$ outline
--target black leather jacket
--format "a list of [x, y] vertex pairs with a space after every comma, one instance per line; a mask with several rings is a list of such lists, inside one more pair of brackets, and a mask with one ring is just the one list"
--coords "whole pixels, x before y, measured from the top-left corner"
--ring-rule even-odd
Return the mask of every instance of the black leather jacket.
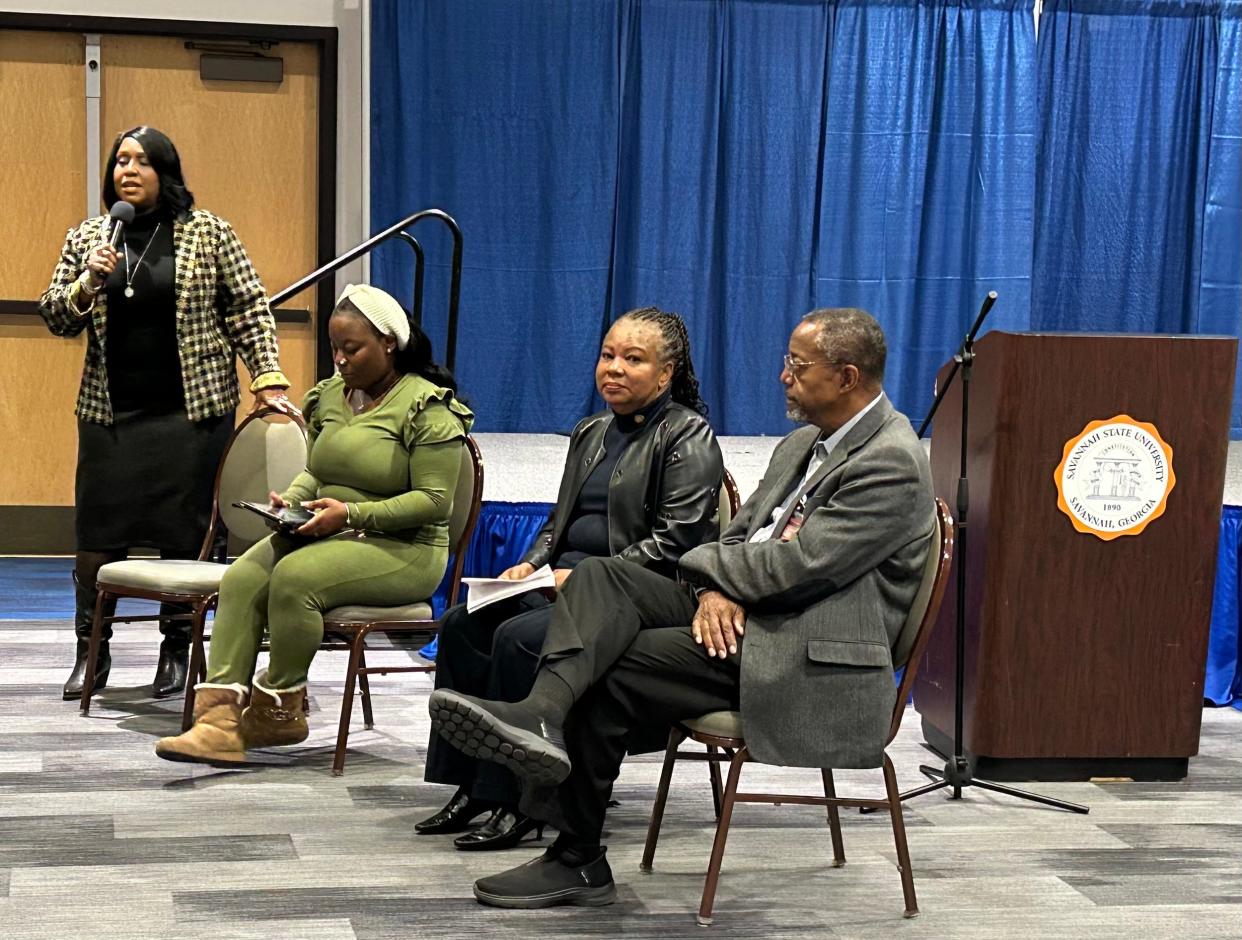
[[[610, 480], [608, 494], [608, 528], [611, 553], [671, 577], [675, 576], [677, 563], [686, 550], [717, 538], [719, 493], [723, 477], [723, 458], [713, 430], [705, 418], [689, 408], [671, 401], [624, 450]], [[582, 419], [572, 433], [556, 506], [522, 561], [538, 567], [551, 562], [561, 552], [566, 528], [581, 489], [596, 462], [603, 456], [603, 440], [613, 416], [610, 410]]]

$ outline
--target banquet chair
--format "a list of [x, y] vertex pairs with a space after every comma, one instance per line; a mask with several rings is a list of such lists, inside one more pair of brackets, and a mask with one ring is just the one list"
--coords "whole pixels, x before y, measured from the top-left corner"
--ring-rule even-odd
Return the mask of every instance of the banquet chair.
[[[396, 607], [344, 606], [326, 611], [324, 615], [325, 640], [320, 648], [327, 650], [348, 650], [349, 656], [332, 770], [334, 777], [343, 774], [354, 699], [357, 690], [361, 690], [364, 726], [368, 731], [374, 724], [368, 676], [375, 674], [432, 672], [435, 664], [399, 666], [388, 665], [368, 666], [365, 659], [367, 637], [373, 633], [392, 635], [421, 635], [429, 640], [439, 632], [429, 598]], [[450, 553], [452, 558], [447, 604], [451, 606], [457, 602], [468, 547], [477, 523], [482, 499], [484, 473], [482, 456], [474, 439], [468, 436], [462, 449], [462, 466], [455, 492], [449, 526]]]
[[[838, 798], [831, 768], [821, 768], [824, 796], [779, 793], [754, 793], [737, 791], [742, 765], [752, 760], [745, 742], [743, 714], [725, 710], [685, 719], [671, 730], [640, 868], [650, 873], [670, 787], [674, 764], [678, 759], [707, 760], [714, 766], [727, 759], [729, 768], [697, 920], [701, 926], [709, 926], [713, 919], [713, 907], [734, 805], [743, 802], [826, 806], [835, 868], [846, 864], [839, 815], [840, 807], [887, 809], [890, 815], [905, 905], [904, 917], [917, 917], [918, 910], [900, 798], [893, 766], [887, 752], [882, 760], [886, 796], [881, 799]], [[898, 732], [918, 669], [937, 617], [951, 567], [954, 542], [954, 524], [945, 501], [936, 498], [937, 523], [929, 538], [931, 542], [920, 585], [892, 649], [893, 668], [905, 667], [897, 692], [885, 745], [886, 749]], [[709, 753], [679, 751], [679, 746], [686, 738], [708, 746]], [[714, 752], [715, 747], [726, 752], [725, 758]]]
[[215, 477], [210, 523], [197, 560], [129, 559], [102, 565], [97, 575], [97, 596], [80, 705], [80, 714], [88, 716], [104, 624], [162, 620], [161, 615], [106, 614], [121, 597], [187, 605], [191, 612], [175, 616], [191, 622], [191, 650], [187, 673], [187, 694], [183, 710], [182, 731], [191, 727], [193, 683], [203, 670], [205, 618], [217, 603], [220, 583], [228, 564], [210, 559], [221, 525], [228, 531], [230, 551], [239, 553], [271, 533], [262, 517], [232, 504], [240, 500], [267, 503], [270, 491], [283, 491], [305, 466], [307, 453], [306, 430], [302, 418], [265, 407], [246, 416], [230, 436]]
[[[740, 508], [741, 502], [739, 491], [735, 479], [726, 468], [720, 495], [718, 515], [719, 523], [719, 533], [723, 534]], [[713, 805], [716, 818], [720, 817], [723, 784], [718, 760], [715, 756], [720, 752], [716, 745], [706, 744], [706, 751], [712, 757], [708, 762], [709, 778], [713, 800]], [[731, 758], [733, 753], [729, 750], [724, 750], [726, 758]]]

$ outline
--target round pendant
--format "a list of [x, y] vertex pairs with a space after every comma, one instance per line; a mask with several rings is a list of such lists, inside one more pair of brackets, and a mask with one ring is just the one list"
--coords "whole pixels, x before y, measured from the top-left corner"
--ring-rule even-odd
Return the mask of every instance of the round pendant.
[[135, 294], [134, 290], [131, 286], [127, 286], [124, 290], [124, 296], [127, 298], [133, 298]]

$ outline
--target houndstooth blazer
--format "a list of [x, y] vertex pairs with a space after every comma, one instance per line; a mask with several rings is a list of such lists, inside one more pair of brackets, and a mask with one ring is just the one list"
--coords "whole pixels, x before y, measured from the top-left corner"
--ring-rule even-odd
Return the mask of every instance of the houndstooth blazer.
[[[265, 289], [230, 224], [209, 212], [194, 208], [185, 220], [177, 220], [173, 227], [177, 337], [187, 414], [194, 421], [227, 413], [240, 403], [234, 356], [239, 354], [254, 381], [251, 389], [288, 384], [279, 367], [276, 332]], [[78, 282], [90, 251], [107, 238], [108, 216], [91, 218], [69, 231], [49, 287], [41, 297], [39, 311], [54, 335], [73, 337], [88, 329], [88, 340], [82, 380], [75, 412], [83, 420], [110, 426], [113, 421], [105, 359], [108, 300], [102, 290], [85, 312], [77, 312]]]

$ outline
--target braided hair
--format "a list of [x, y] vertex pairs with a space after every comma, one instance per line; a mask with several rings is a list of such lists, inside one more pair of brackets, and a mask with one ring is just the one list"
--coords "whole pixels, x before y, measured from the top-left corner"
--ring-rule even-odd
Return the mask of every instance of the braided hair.
[[626, 311], [619, 319], [652, 324], [659, 330], [661, 338], [660, 358], [666, 362], [673, 362], [674, 368], [671, 384], [672, 400], [705, 416], [709, 408], [700, 396], [699, 385], [691, 359], [689, 338], [685, 323], [679, 314], [651, 306]]

